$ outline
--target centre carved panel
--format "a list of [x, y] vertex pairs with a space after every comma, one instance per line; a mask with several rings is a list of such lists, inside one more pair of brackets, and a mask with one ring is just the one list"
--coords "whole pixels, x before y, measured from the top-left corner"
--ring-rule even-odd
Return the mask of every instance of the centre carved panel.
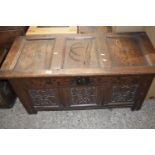
[[57, 100], [56, 93], [55, 89], [41, 89], [37, 90], [33, 89], [30, 89], [29, 92], [30, 98], [31, 96], [32, 101], [35, 106], [58, 106]]
[[62, 66], [62, 68], [94, 68], [98, 67], [99, 63], [97, 50], [96, 43], [96, 38], [94, 37], [81, 38], [83, 37], [79, 38], [70, 38], [66, 39], [66, 43], [64, 48], [65, 48], [64, 56], [64, 60]]
[[82, 104], [86, 105], [91, 104], [95, 105], [97, 104], [96, 101], [97, 98], [96, 87], [92, 86], [93, 87], [83, 87], [77, 88], [79, 87], [71, 88], [71, 97], [72, 105], [84, 105]]

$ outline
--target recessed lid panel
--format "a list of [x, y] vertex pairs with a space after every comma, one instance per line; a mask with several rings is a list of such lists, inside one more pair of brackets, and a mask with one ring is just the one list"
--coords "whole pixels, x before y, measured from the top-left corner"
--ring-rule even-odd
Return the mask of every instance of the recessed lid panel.
[[50, 67], [52, 59], [55, 42], [55, 39], [44, 39], [46, 40], [38, 39], [34, 39], [32, 40], [26, 40], [24, 44], [18, 59], [14, 67], [14, 71], [21, 71], [28, 72], [42, 70], [50, 69]]
[[112, 61], [112, 65], [113, 67], [130, 66], [143, 66], [147, 65], [147, 63], [144, 56], [143, 57], [143, 52], [139, 45], [137, 38], [131, 36], [127, 37], [123, 37], [120, 36], [116, 37], [111, 37], [107, 38], [107, 44], [109, 49], [109, 53], [111, 56]]

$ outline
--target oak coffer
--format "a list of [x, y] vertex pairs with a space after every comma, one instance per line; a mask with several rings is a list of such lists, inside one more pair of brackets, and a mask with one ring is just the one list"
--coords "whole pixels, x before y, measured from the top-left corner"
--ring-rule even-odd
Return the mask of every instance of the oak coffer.
[[128, 34], [107, 34], [102, 33], [98, 34], [85, 34], [55, 35], [20, 37], [16, 39], [2, 67], [0, 77], [3, 78], [7, 78], [21, 101], [28, 112], [29, 113], [36, 113], [40, 110], [59, 110], [80, 109], [103, 108], [125, 107], [129, 107], [133, 110], [137, 110], [140, 109], [149, 87], [152, 81], [155, 71], [155, 52], [150, 42], [144, 33]]

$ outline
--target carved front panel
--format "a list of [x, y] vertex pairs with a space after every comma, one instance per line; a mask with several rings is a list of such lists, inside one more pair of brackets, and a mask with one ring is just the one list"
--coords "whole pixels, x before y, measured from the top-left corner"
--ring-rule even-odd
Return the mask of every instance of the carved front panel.
[[97, 104], [96, 101], [97, 98], [96, 87], [92, 86], [93, 87], [77, 87], [71, 88], [71, 99], [72, 105], [95, 105]]
[[111, 102], [114, 103], [123, 102], [127, 102], [134, 103], [137, 92], [138, 86], [137, 84], [130, 85], [124, 84], [120, 84], [122, 85], [114, 85], [112, 91], [112, 95]]
[[58, 106], [56, 91], [55, 89], [40, 89], [38, 90], [34, 89], [30, 89], [29, 92], [30, 98], [31, 96], [32, 101], [35, 106]]

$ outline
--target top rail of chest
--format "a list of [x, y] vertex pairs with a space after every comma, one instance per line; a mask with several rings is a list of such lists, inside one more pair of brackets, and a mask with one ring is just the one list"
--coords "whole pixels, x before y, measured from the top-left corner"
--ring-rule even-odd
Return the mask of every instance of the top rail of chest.
[[146, 35], [143, 33], [128, 35], [130, 34], [106, 34], [102, 33], [97, 35], [90, 34], [62, 35], [53, 35], [18, 37], [14, 43], [1, 69], [0, 74], [1, 79], [3, 77], [7, 78], [45, 76], [71, 76], [100, 75], [133, 74], [155, 74], [155, 51]]

